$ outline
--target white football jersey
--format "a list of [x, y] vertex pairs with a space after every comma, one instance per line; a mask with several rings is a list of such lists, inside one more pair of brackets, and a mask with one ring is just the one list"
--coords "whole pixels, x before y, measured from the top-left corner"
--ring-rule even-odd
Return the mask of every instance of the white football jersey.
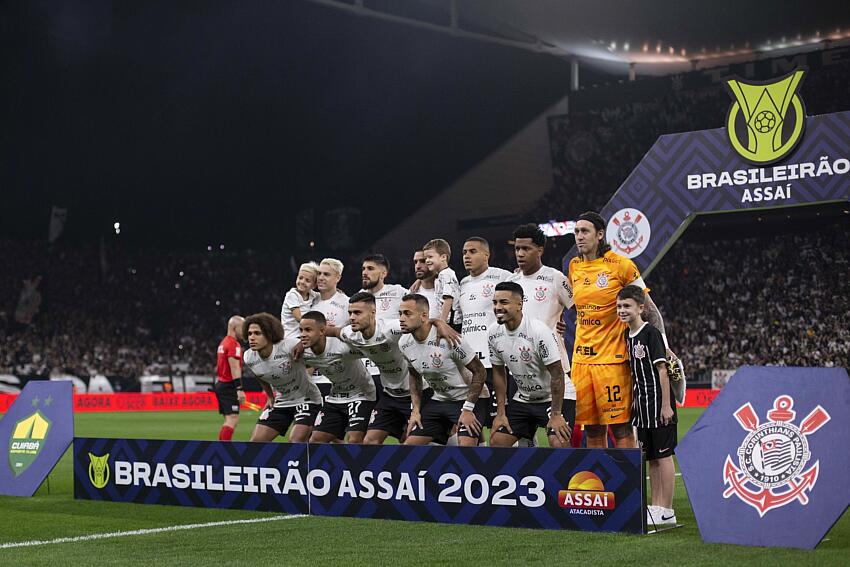
[[435, 281], [434, 296], [436, 307], [437, 318], [439, 318], [443, 308], [444, 302], [446, 297], [451, 297], [453, 302], [449, 317], [447, 322], [451, 324], [460, 324], [460, 318], [457, 305], [460, 292], [460, 288], [455, 271], [448, 267], [440, 271]]
[[[402, 286], [397, 284], [385, 284], [379, 292], [372, 294], [375, 296], [376, 316], [379, 319], [399, 320], [399, 307], [403, 296], [407, 294], [408, 290]], [[365, 289], [360, 291], [372, 292]]]
[[[312, 306], [312, 310], [322, 312], [326, 319], [328, 325], [338, 327], [342, 327], [348, 323], [348, 296], [339, 290], [329, 299], [323, 300], [319, 296]], [[332, 382], [318, 369], [314, 369], [312, 377], [315, 384]]]
[[[546, 366], [560, 360], [560, 348], [556, 339], [556, 334], [541, 321], [524, 316], [519, 326], [513, 331], [509, 331], [505, 325], [494, 323], [488, 328], [488, 339], [491, 361], [495, 366], [506, 366], [517, 385], [517, 391], [513, 399], [520, 402], [533, 403], [551, 402], [551, 376]], [[565, 375], [565, 392], [567, 382], [571, 382], [569, 376]]]
[[279, 408], [290, 407], [308, 402], [320, 404], [322, 400], [321, 394], [317, 386], [311, 382], [303, 360], [294, 361], [291, 354], [293, 349], [301, 341], [290, 337], [274, 344], [270, 356], [264, 359], [258, 352], [250, 349], [246, 351], [243, 356], [244, 364], [252, 370], [256, 378], [270, 384], [275, 394], [274, 407]]
[[325, 349], [321, 354], [317, 354], [310, 348], [305, 349], [303, 356], [305, 364], [321, 372], [332, 384], [332, 389], [325, 400], [334, 403], [346, 403], [352, 401], [376, 401], [376, 389], [372, 378], [366, 370], [361, 360], [361, 353], [357, 350], [350, 347], [342, 341], [333, 337], [327, 337]]
[[402, 334], [398, 320], [380, 320], [376, 321], [375, 334], [369, 339], [364, 339], [362, 333], [352, 331], [350, 326], [343, 328], [340, 335], [341, 340], [367, 357], [375, 368], [379, 371], [383, 388], [386, 393], [394, 397], [406, 397], [410, 396], [408, 365], [398, 345]]
[[476, 356], [466, 341], [462, 340], [460, 347], [453, 347], [444, 339], [437, 337], [436, 327], [432, 327], [425, 342], [418, 342], [412, 333], [402, 336], [399, 342], [400, 349], [410, 367], [416, 371], [430, 386], [434, 391], [433, 399], [439, 401], [466, 401], [471, 381], [471, 374], [466, 367]]
[[520, 271], [513, 273], [507, 281], [517, 282], [523, 289], [524, 294], [523, 315], [543, 322], [555, 332], [561, 354], [561, 360], [565, 373], [565, 399], [575, 400], [576, 396], [575, 388], [568, 376], [570, 365], [563, 337], [556, 330], [556, 325], [562, 318], [564, 309], [572, 307], [574, 303], [571, 289], [567, 278], [562, 272], [556, 269], [543, 265], [536, 273], [527, 276]]
[[487, 344], [488, 337], [487, 332], [489, 326], [496, 322], [492, 303], [495, 291], [495, 286], [499, 283], [507, 280], [511, 273], [500, 268], [490, 266], [487, 270], [477, 276], [467, 275], [460, 283], [460, 294], [457, 303], [458, 310], [462, 318], [462, 337], [468, 341], [486, 368], [490, 368], [489, 351]]
[[281, 321], [284, 326], [284, 338], [298, 338], [300, 335], [299, 321], [295, 319], [292, 311], [296, 308], [300, 309], [300, 313], [302, 316], [307, 312], [311, 310], [314, 303], [319, 297], [318, 291], [310, 290], [307, 300], [305, 300], [297, 289], [293, 287], [287, 293], [284, 299], [281, 310]]
[[427, 288], [420, 286], [418, 293], [427, 299], [429, 303], [429, 318], [434, 319], [439, 319], [440, 315], [440, 311], [437, 305], [435, 293], [435, 288]]

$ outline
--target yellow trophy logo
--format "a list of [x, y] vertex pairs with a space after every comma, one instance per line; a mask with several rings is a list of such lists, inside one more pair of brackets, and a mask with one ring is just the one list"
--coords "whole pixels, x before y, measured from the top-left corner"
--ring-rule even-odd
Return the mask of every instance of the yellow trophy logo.
[[[805, 73], [805, 70], [796, 70], [781, 78], [766, 82], [746, 82], [737, 78], [726, 81], [726, 86], [735, 100], [727, 116], [727, 131], [731, 144], [738, 154], [746, 160], [757, 165], [765, 165], [781, 159], [791, 152], [802, 136], [805, 124], [805, 113], [802, 101], [797, 92]], [[793, 114], [788, 111], [793, 108]]]
[[37, 411], [17, 422], [11, 436], [10, 440], [8, 457], [11, 470], [16, 477], [23, 473], [35, 460], [43, 448], [52, 423], [41, 411]]
[[89, 477], [92, 484], [95, 488], [101, 489], [105, 487], [109, 480], [110, 476], [110, 472], [108, 464], [109, 453], [102, 456], [96, 456], [91, 453], [88, 453], [90, 460], [88, 471]]

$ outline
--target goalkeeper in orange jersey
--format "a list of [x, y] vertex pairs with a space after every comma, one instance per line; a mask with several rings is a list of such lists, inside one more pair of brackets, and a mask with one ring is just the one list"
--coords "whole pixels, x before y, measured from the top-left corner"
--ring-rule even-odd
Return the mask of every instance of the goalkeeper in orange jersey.
[[[605, 221], [597, 212], [586, 212], [579, 216], [575, 228], [576, 246], [579, 254], [569, 262], [568, 277], [572, 288], [576, 311], [576, 330], [571, 375], [577, 391], [576, 422], [585, 426], [588, 448], [603, 448], [607, 446], [607, 428], [611, 427], [616, 446], [622, 448], [632, 448], [636, 446], [630, 419], [632, 392], [629, 363], [623, 336], [626, 326], [619, 320], [616, 310], [616, 298], [620, 290], [629, 285], [636, 285], [646, 291], [646, 286], [636, 265], [629, 259], [612, 252], [605, 238]], [[664, 335], [664, 324], [657, 307], [647, 293], [643, 318], [661, 332], [668, 355], [672, 357]]]

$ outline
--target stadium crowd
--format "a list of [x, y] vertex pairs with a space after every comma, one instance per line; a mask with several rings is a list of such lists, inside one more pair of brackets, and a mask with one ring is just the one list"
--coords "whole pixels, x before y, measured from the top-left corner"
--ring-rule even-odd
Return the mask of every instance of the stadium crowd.
[[[39, 376], [62, 374], [137, 377], [143, 374], [212, 373], [215, 348], [227, 317], [234, 313], [277, 312], [301, 260], [282, 252], [225, 249], [215, 245], [199, 251], [120, 250], [117, 245], [83, 246], [60, 242], [51, 251], [44, 242], [0, 241], [0, 253], [11, 270], [0, 271], [0, 373]], [[846, 224], [813, 239], [794, 234], [746, 242], [747, 257], [725, 254], [729, 242], [678, 244], [648, 280], [667, 315], [672, 347], [682, 355], [691, 373], [746, 364], [825, 365], [849, 366], [850, 332], [843, 317], [849, 310], [846, 288], [848, 230]], [[631, 103], [549, 119], [555, 182], [553, 188], [529, 214], [529, 219], [571, 218], [586, 210], [600, 210], [660, 134], [720, 126], [729, 99], [716, 87], [671, 92], [659, 100]], [[850, 89], [848, 63], [812, 71], [801, 88], [809, 115], [846, 109], [846, 97], [835, 96]], [[359, 257], [341, 256], [346, 267], [339, 287], [349, 295], [359, 290]], [[408, 286], [414, 279], [411, 257], [392, 258], [389, 281]], [[494, 246], [491, 264], [512, 270], [516, 266], [509, 248]], [[771, 270], [777, 259], [796, 255], [801, 261], [782, 271]], [[413, 250], [434, 235], [418, 235], [409, 242]], [[451, 263], [461, 277], [463, 273], [457, 252]], [[559, 267], [551, 250], [543, 262]]]

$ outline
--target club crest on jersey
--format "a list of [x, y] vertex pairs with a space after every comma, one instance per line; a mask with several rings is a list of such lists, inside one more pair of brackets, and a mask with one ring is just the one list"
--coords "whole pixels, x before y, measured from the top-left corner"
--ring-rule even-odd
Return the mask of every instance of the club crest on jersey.
[[544, 286], [540, 286], [535, 288], [534, 298], [539, 302], [545, 301], [546, 297], [546, 293], [548, 290], [548, 288]]
[[430, 355], [431, 361], [431, 366], [434, 368], [440, 368], [443, 366], [443, 362], [441, 358], [441, 353], [435, 352]]
[[494, 292], [494, 288], [493, 284], [489, 283], [485, 283], [483, 284], [482, 293], [482, 297], [487, 298], [493, 297], [492, 296]]
[[646, 357], [646, 349], [644, 345], [640, 343], [636, 343], [634, 347], [633, 352], [634, 358], [640, 360]]
[[738, 467], [728, 454], [723, 469], [723, 480], [727, 488], [722, 496], [728, 499], [734, 495], [753, 508], [763, 517], [770, 510], [784, 506], [796, 500], [802, 505], [808, 504], [809, 496], [818, 479], [819, 461], [804, 471], [811, 458], [807, 437], [818, 430], [832, 418], [819, 404], [802, 420], [799, 427], [792, 422], [797, 412], [793, 410], [794, 401], [791, 396], [783, 395], [775, 399], [773, 409], [767, 412], [767, 422], [760, 424], [758, 416], [749, 401], [733, 413], [737, 421], [748, 433], [737, 451]]
[[390, 308], [392, 300], [391, 298], [381, 298], [381, 309], [382, 311], [386, 311]]
[[383, 343], [382, 345], [381, 343], [380, 350], [382, 352], [389, 352], [391, 348], [389, 344], [387, 343]]
[[283, 373], [289, 373], [291, 370], [292, 364], [290, 360], [286, 359], [283, 359], [278, 365], [280, 369], [281, 369]]
[[603, 289], [608, 287], [609, 278], [607, 273], [601, 273], [597, 275], [596, 285], [598, 288]]
[[530, 362], [532, 358], [531, 349], [530, 347], [524, 347], [520, 346], [519, 351], [520, 359], [526, 363]]
[[629, 258], [633, 258], [639, 255], [645, 250], [649, 243], [651, 235], [651, 226], [645, 214], [635, 209], [622, 209], [611, 217], [607, 226], [606, 234], [610, 245], [614, 251]]
[[338, 374], [344, 372], [345, 368], [344, 362], [340, 361], [335, 361], [330, 367], [330, 371], [333, 373]]

